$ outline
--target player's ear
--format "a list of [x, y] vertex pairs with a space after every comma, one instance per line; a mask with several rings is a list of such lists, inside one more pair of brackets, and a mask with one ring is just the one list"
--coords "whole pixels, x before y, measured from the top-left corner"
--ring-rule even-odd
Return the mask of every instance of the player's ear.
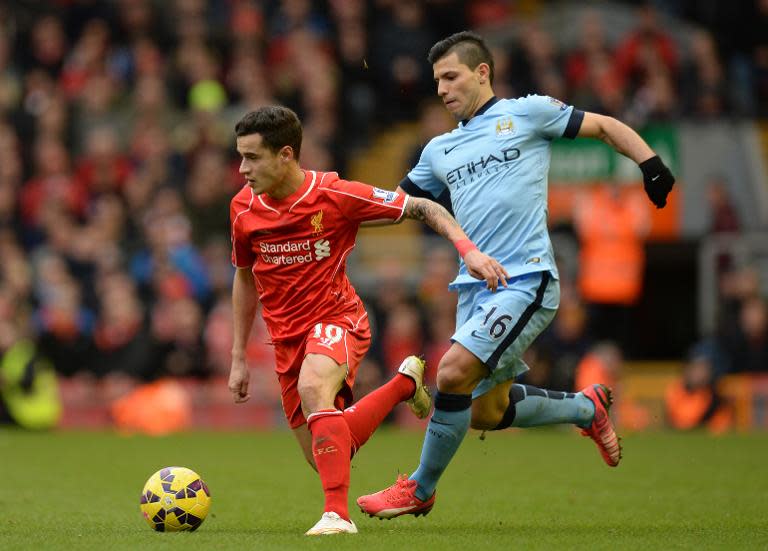
[[478, 80], [480, 84], [484, 84], [489, 82], [490, 76], [490, 67], [485, 63], [481, 63], [477, 66], [476, 71], [478, 76]]
[[290, 146], [285, 146], [280, 149], [278, 154], [282, 162], [287, 162], [292, 160], [295, 158], [293, 148]]

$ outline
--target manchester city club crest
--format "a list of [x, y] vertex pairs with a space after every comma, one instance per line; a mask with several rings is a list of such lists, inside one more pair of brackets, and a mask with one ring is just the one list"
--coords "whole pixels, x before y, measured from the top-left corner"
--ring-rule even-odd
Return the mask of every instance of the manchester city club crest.
[[506, 117], [497, 120], [495, 130], [497, 137], [513, 135], [514, 131], [514, 126], [512, 117]]

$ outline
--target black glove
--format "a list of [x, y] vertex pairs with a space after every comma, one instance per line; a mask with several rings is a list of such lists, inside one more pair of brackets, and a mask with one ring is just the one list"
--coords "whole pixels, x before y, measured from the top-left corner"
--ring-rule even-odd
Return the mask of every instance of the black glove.
[[675, 179], [668, 167], [664, 164], [658, 156], [655, 156], [639, 164], [639, 168], [642, 170], [645, 191], [653, 204], [658, 208], [663, 208], [667, 202], [667, 197], [673, 186]]

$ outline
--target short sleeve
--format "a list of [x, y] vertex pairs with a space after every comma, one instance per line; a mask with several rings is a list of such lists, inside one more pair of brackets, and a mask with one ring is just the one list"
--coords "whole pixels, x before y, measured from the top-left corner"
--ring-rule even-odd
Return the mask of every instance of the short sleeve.
[[231, 241], [232, 245], [231, 257], [232, 265], [237, 268], [247, 268], [252, 266], [256, 258], [251, 246], [248, 236], [243, 230], [242, 222], [240, 224], [240, 217], [250, 211], [250, 205], [245, 205], [234, 199], [230, 204]]
[[410, 170], [407, 176], [410, 182], [422, 190], [428, 192], [435, 198], [439, 197], [447, 188], [443, 182], [435, 177], [432, 167], [432, 162], [431, 157], [435, 149], [434, 144], [435, 140], [433, 138], [422, 151], [417, 165]]
[[547, 139], [565, 137], [574, 138], [578, 132], [583, 118], [583, 112], [575, 109], [557, 99], [548, 96], [530, 95], [523, 99], [526, 113], [541, 136]]
[[379, 220], [388, 220], [398, 221], [402, 216], [408, 195], [396, 191], [386, 190], [355, 181], [337, 180], [321, 188], [329, 194], [329, 198], [335, 203], [346, 218], [356, 222]]

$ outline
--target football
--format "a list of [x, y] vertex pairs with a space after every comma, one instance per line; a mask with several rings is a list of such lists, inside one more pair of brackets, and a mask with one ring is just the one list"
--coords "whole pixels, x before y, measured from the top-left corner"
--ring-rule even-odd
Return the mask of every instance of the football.
[[140, 508], [143, 516], [152, 529], [162, 532], [189, 531], [194, 531], [201, 525], [209, 512], [211, 501], [210, 492], [206, 484], [198, 474], [190, 469], [183, 467], [173, 466], [161, 469], [152, 475], [147, 481], [143, 489], [140, 499]]

